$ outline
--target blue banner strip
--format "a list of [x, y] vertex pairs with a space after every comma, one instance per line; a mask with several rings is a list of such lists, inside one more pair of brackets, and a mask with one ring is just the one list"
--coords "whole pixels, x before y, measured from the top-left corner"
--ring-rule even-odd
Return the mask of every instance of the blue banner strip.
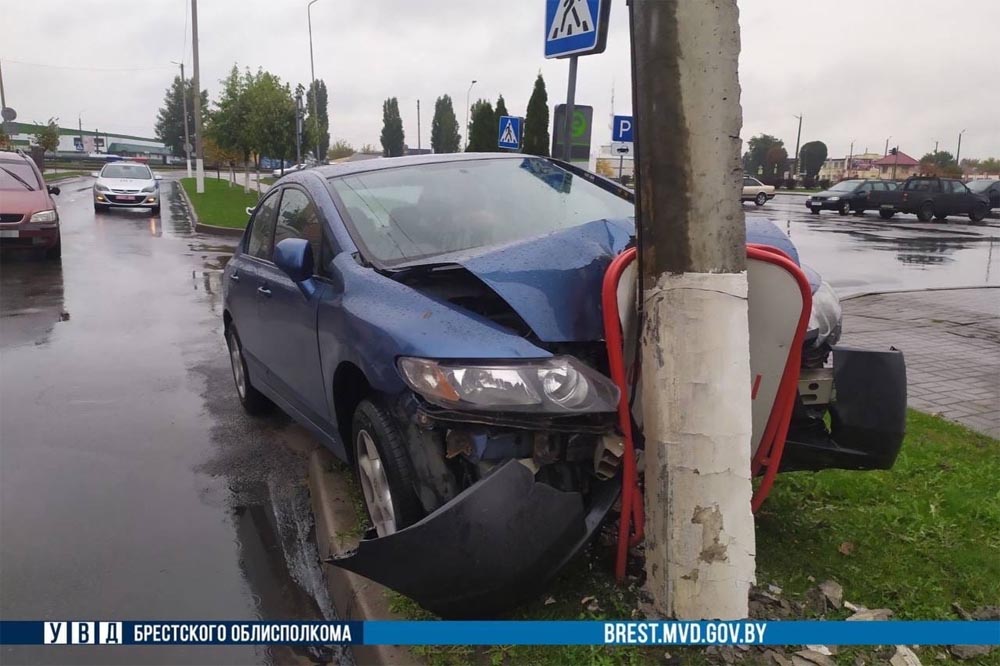
[[276, 644], [463, 645], [789, 645], [817, 644], [840, 645], [952, 645], [1000, 645], [1000, 621], [723, 621], [703, 622], [643, 621], [380, 621], [352, 622], [258, 621], [219, 621], [185, 620], [169, 621], [0, 621], [0, 645], [87, 644], [161, 645]]

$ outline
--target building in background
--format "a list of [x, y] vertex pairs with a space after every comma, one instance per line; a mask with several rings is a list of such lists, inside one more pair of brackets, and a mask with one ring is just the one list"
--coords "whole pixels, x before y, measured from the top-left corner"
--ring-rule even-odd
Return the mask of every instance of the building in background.
[[[60, 140], [54, 156], [69, 159], [99, 154], [117, 155], [123, 157], [147, 160], [160, 164], [174, 161], [171, 151], [161, 142], [155, 139], [118, 133], [59, 127]], [[12, 147], [27, 149], [34, 143], [34, 135], [42, 126], [29, 123], [12, 122]]]
[[886, 179], [897, 179], [901, 180], [917, 174], [919, 171], [919, 161], [899, 150], [897, 155], [890, 154], [883, 157], [875, 162], [879, 170], [879, 177]]
[[880, 170], [875, 163], [883, 157], [880, 153], [866, 153], [850, 156], [850, 164], [848, 164], [848, 157], [838, 158], [829, 158], [825, 161], [818, 174], [819, 179], [835, 182], [849, 178], [855, 178], [872, 179], [880, 177]]

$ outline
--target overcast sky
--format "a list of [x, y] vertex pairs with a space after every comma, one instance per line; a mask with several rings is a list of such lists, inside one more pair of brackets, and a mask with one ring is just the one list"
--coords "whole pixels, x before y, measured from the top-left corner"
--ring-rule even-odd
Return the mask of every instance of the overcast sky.
[[[802, 141], [825, 140], [832, 156], [846, 155], [854, 139], [854, 152], [883, 151], [887, 137], [903, 151], [918, 158], [940, 141], [940, 149], [954, 153], [959, 132], [964, 128], [963, 157], [1000, 156], [1000, 67], [997, 63], [1000, 0], [844, 0], [816, 2], [800, 0], [741, 0], [742, 51], [740, 66], [745, 141], [759, 132], [775, 134], [793, 151], [798, 114], [803, 113]], [[450, 94], [463, 124], [470, 80], [477, 79], [471, 98], [504, 96], [511, 113], [523, 115], [536, 72], [543, 72], [552, 105], [565, 99], [568, 62], [543, 59], [544, 7], [542, 0], [509, 0], [503, 3], [462, 0], [320, 0], [312, 7], [316, 76], [325, 80], [330, 91], [331, 135], [354, 143], [379, 145], [382, 99], [398, 96], [408, 145], [417, 146], [416, 102], [422, 101], [422, 146], [428, 146], [435, 97]], [[189, 0], [70, 0], [0, 0], [5, 26], [0, 48], [7, 101], [24, 121], [43, 121], [55, 115], [63, 126], [75, 126], [80, 115], [85, 128], [151, 136], [157, 110], [181, 58], [191, 72]], [[200, 0], [199, 21], [202, 84], [214, 99], [221, 79], [233, 64], [268, 69], [293, 85], [310, 80], [306, 0]], [[595, 106], [594, 147], [609, 141], [612, 89], [616, 114], [632, 110], [626, 0], [613, 0], [607, 52], [580, 59], [577, 103]]]

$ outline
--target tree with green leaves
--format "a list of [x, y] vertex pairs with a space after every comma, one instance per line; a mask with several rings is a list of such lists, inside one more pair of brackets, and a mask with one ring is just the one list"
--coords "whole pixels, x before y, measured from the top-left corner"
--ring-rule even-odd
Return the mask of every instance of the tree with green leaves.
[[461, 143], [461, 137], [458, 131], [458, 123], [454, 110], [452, 100], [449, 95], [437, 97], [431, 130], [431, 146], [434, 153], [450, 153], [459, 152]]
[[[771, 179], [780, 177], [782, 173], [780, 166], [787, 157], [787, 152], [784, 148], [783, 141], [773, 136], [765, 134], [761, 134], [751, 138], [748, 143], [748, 149], [743, 158], [744, 171], [747, 175], [758, 176]], [[779, 158], [783, 151], [785, 158]]]
[[383, 128], [381, 134], [381, 142], [383, 149], [383, 156], [388, 157], [400, 156], [404, 154], [404, 146], [405, 136], [397, 98], [393, 97], [385, 100], [383, 104]]
[[523, 130], [523, 153], [542, 156], [548, 156], [550, 151], [549, 112], [547, 93], [544, 80], [540, 72], [535, 81], [534, 88], [528, 103]]
[[295, 147], [295, 106], [291, 90], [288, 84], [284, 84], [278, 76], [266, 71], [258, 71], [246, 91], [251, 105], [248, 117], [248, 130], [250, 134], [250, 143], [257, 154], [257, 167], [261, 156], [266, 156], [284, 161], [287, 157], [294, 155]]
[[977, 168], [979, 173], [988, 174], [1000, 174], [1000, 159], [996, 158], [986, 158], [979, 161]]
[[206, 134], [211, 137], [222, 151], [239, 155], [244, 166], [244, 190], [249, 193], [249, 176], [248, 165], [251, 153], [254, 148], [249, 129], [249, 116], [251, 109], [251, 102], [248, 95], [248, 90], [255, 76], [248, 70], [242, 74], [235, 63], [227, 77], [221, 81], [222, 90], [213, 110], [208, 116]]
[[[500, 94], [496, 103], [495, 112], [496, 119], [494, 123], [494, 129], [499, 135], [499, 128], [500, 118], [502, 117], [511, 115], [508, 111], [502, 94]], [[497, 141], [494, 141], [494, 150], [500, 151]]]
[[4, 127], [4, 123], [0, 122], [0, 150], [11, 150], [11, 137], [7, 133]]
[[50, 118], [47, 123], [43, 125], [38, 123], [39, 127], [32, 135], [36, 144], [42, 148], [45, 152], [53, 152], [57, 150], [60, 136], [57, 118]]
[[949, 176], [956, 177], [962, 175], [962, 170], [956, 162], [953, 155], [947, 151], [935, 151], [924, 155], [920, 160], [920, 169], [921, 173], [938, 176]]
[[[193, 87], [193, 81], [189, 79], [182, 83], [180, 76], [175, 76], [171, 86], [166, 90], [163, 103], [158, 112], [155, 127], [155, 136], [169, 148], [175, 156], [184, 156], [184, 99], [185, 93], [187, 100], [187, 111], [190, 140], [194, 142]], [[208, 93], [204, 89], [201, 93], [201, 105], [202, 109], [208, 109]]]
[[828, 156], [828, 149], [825, 143], [821, 141], [811, 141], [802, 145], [800, 151], [800, 161], [801, 167], [807, 178], [815, 179]]
[[497, 132], [496, 117], [491, 103], [487, 100], [479, 99], [471, 106], [470, 115], [469, 141], [465, 152], [488, 152], [497, 150]]
[[344, 158], [355, 154], [356, 152], [352, 145], [348, 142], [344, 140], [338, 140], [328, 149], [327, 156], [328, 160], [335, 160]]
[[[330, 143], [327, 88], [323, 79], [317, 79], [314, 86], [311, 82], [306, 94], [305, 104], [307, 115], [305, 123], [305, 135], [309, 138], [308, 143], [304, 142], [303, 149], [315, 152], [317, 144], [316, 138], [318, 133], [319, 140], [318, 144], [320, 153], [315, 158], [319, 160], [328, 153]], [[313, 98], [315, 94], [316, 112], [313, 115]]]

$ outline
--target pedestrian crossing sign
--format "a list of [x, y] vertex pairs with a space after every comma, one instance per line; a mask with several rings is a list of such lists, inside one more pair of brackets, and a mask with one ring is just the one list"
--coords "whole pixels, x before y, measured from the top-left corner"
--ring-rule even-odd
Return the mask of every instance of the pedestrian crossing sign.
[[610, 0], [546, 0], [546, 15], [545, 58], [554, 58], [603, 52], [605, 48]]
[[501, 116], [499, 121], [498, 136], [498, 147], [502, 149], [519, 150], [521, 146], [522, 132], [522, 119], [519, 117], [507, 116]]

